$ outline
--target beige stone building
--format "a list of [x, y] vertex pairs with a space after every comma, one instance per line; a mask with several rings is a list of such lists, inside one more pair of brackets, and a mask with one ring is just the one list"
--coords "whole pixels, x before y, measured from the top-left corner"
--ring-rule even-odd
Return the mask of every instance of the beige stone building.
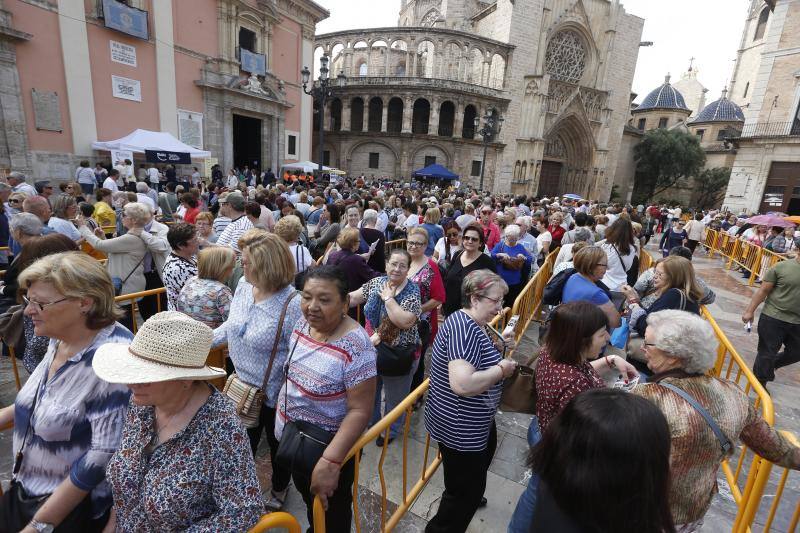
[[725, 206], [736, 211], [742, 210], [752, 212], [782, 211], [791, 214], [800, 214], [800, 0], [752, 0], [738, 55], [731, 86], [731, 98], [744, 108], [745, 123], [741, 135], [731, 140], [736, 153], [730, 182], [725, 197]]
[[[346, 31], [316, 36], [316, 46], [331, 58], [331, 76], [346, 75], [325, 110], [325, 161], [353, 174], [405, 176], [429, 162], [441, 163], [460, 175], [464, 183], [477, 185], [484, 164], [485, 188], [500, 192], [547, 194], [570, 192], [607, 200], [614, 182], [623, 131], [629, 115], [629, 94], [644, 20], [627, 13], [618, 0], [403, 0], [397, 27]], [[476, 131], [475, 119], [491, 113], [504, 119], [502, 131], [485, 146]]]

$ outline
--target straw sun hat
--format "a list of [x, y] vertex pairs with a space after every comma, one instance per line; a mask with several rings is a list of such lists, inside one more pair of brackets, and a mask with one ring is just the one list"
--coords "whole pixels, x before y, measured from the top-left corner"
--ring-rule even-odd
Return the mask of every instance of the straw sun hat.
[[165, 311], [152, 316], [141, 326], [130, 345], [115, 343], [104, 344], [98, 348], [93, 359], [93, 369], [100, 378], [110, 383], [135, 384], [161, 382], [171, 380], [203, 380], [223, 377], [227, 374], [222, 369], [210, 367], [205, 364], [213, 339], [212, 328], [182, 313], [175, 311]]

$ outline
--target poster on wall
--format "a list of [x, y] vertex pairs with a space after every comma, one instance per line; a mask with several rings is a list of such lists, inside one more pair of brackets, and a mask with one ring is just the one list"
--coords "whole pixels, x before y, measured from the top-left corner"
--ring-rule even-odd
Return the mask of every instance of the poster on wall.
[[134, 160], [132, 151], [122, 150], [111, 150], [111, 162], [112, 166], [116, 164], [117, 161], [123, 161], [126, 159], [133, 161]]
[[252, 74], [264, 76], [266, 73], [266, 56], [262, 54], [257, 54], [243, 48], [240, 50], [241, 64], [241, 69]]
[[148, 12], [129, 6], [122, 2], [115, 0], [103, 0], [103, 19], [106, 27], [112, 29], [146, 40], [149, 38], [148, 21]]
[[185, 110], [178, 110], [178, 126], [179, 140], [184, 143], [198, 149], [202, 149], [203, 141], [203, 114]]
[[137, 67], [136, 47], [112, 40], [109, 41], [110, 47], [110, 53], [112, 61], [133, 67]]
[[142, 101], [141, 92], [141, 81], [119, 76], [112, 75], [112, 93], [114, 97], [129, 100], [141, 102]]

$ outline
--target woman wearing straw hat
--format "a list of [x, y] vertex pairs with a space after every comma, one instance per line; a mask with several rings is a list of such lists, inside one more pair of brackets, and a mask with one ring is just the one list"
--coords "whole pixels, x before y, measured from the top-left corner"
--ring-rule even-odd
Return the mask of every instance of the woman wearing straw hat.
[[93, 361], [94, 372], [102, 379], [110, 383], [127, 384], [133, 394], [119, 449], [108, 463], [107, 474], [114, 498], [114, 506], [106, 531], [173, 531], [191, 529], [219, 532], [238, 532], [247, 530], [257, 522], [263, 510], [255, 467], [247, 436], [231, 403], [220, 393], [203, 381], [226, 376], [224, 370], [205, 365], [213, 337], [211, 328], [177, 311], [167, 311], [156, 314], [144, 323], [130, 345], [111, 343], [100, 347]]

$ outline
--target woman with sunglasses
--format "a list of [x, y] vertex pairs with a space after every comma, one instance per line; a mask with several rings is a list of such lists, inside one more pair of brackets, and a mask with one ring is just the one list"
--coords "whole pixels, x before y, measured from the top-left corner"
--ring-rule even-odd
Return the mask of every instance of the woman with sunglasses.
[[456, 253], [461, 250], [460, 229], [454, 220], [444, 225], [445, 235], [438, 240], [435, 245], [432, 258], [441, 265], [444, 261], [448, 267]]
[[492, 272], [496, 271], [495, 263], [489, 255], [484, 254], [485, 238], [482, 227], [477, 224], [472, 224], [463, 229], [462, 236], [462, 250], [455, 255], [445, 277], [445, 288], [446, 298], [443, 307], [443, 314], [447, 316], [462, 308], [462, 282], [468, 274], [477, 270], [486, 269]]

